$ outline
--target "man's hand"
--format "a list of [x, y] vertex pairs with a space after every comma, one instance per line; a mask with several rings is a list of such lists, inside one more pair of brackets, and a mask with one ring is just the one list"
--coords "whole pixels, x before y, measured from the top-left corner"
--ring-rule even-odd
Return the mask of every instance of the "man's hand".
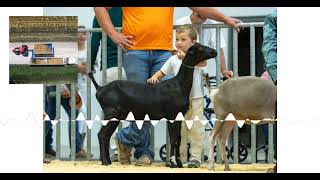
[[240, 31], [240, 29], [237, 24], [240, 23], [242, 23], [242, 21], [238, 19], [234, 18], [228, 18], [228, 20], [224, 23], [226, 24], [233, 28], [234, 29], [239, 33]]
[[82, 63], [77, 65], [79, 66], [78, 67], [79, 73], [84, 74], [88, 73], [87, 72], [86, 64]]
[[220, 73], [222, 73], [223, 77], [228, 78], [228, 79], [232, 77], [233, 77], [233, 72], [232, 71], [224, 70]]
[[152, 84], [156, 84], [160, 82], [158, 78], [154, 76], [153, 76], [147, 80], [147, 83]]
[[135, 37], [131, 36], [126, 36], [123, 34], [116, 31], [110, 35], [110, 37], [115, 44], [119, 45], [122, 49], [126, 51], [127, 49], [125, 48], [132, 48], [133, 44], [133, 42], [129, 39], [133, 39]]

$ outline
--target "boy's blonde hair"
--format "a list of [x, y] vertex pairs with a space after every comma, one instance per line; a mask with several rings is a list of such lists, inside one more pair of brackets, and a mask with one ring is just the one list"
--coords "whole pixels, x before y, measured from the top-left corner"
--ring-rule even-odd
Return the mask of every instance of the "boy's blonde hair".
[[197, 40], [197, 34], [198, 36], [197, 30], [193, 25], [189, 24], [185, 24], [185, 25], [178, 26], [176, 30], [176, 34], [184, 33], [188, 33], [188, 37], [189, 36], [191, 40]]

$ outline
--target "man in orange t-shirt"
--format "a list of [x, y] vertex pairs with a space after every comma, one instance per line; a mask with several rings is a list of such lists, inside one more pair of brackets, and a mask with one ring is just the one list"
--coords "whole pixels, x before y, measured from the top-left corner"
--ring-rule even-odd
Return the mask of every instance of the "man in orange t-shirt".
[[[172, 40], [173, 36], [173, 19], [174, 7], [122, 7], [123, 16], [122, 18], [123, 24], [122, 33], [116, 31], [111, 21], [108, 13], [105, 9], [105, 7], [95, 7], [94, 11], [101, 28], [112, 40], [124, 50], [123, 57], [123, 66], [126, 72], [126, 76], [128, 80], [144, 83], [155, 73], [159, 70], [166, 61], [172, 55], [171, 51], [173, 50]], [[150, 143], [150, 139], [149, 126], [143, 126], [141, 130], [137, 128], [136, 123], [131, 122], [129, 126], [121, 130], [117, 136], [118, 153], [121, 164], [130, 164], [131, 148], [135, 146], [135, 151], [134, 155], [137, 160], [136, 165], [140, 166], [151, 165], [155, 153], [149, 149]], [[207, 18], [222, 22], [237, 30], [239, 33], [240, 29], [237, 25], [240, 21], [237, 19], [231, 18], [224, 15], [214, 8], [208, 7], [192, 7], [190, 9]], [[168, 76], [161, 79], [165, 80], [169, 78]]]

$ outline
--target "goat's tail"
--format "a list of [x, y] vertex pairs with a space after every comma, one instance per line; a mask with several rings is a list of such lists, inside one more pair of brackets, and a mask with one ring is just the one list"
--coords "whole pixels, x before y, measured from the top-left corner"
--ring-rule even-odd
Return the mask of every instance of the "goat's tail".
[[98, 85], [94, 77], [92, 72], [89, 72], [88, 75], [92, 81], [97, 90], [101, 88], [102, 87]]

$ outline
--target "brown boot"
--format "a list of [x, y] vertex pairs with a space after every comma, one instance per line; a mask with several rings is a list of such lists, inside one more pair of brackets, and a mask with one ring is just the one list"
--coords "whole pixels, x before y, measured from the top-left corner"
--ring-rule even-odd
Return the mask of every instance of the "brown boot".
[[76, 158], [78, 159], [82, 159], [87, 158], [87, 152], [83, 149], [82, 149], [77, 153], [76, 154]]
[[131, 158], [131, 149], [128, 148], [123, 144], [116, 138], [116, 142], [118, 150], [118, 161], [119, 161], [121, 165], [130, 165], [131, 163], [130, 156]]
[[151, 158], [146, 155], [142, 155], [136, 162], [135, 165], [138, 166], [149, 166], [153, 163], [152, 162]]

